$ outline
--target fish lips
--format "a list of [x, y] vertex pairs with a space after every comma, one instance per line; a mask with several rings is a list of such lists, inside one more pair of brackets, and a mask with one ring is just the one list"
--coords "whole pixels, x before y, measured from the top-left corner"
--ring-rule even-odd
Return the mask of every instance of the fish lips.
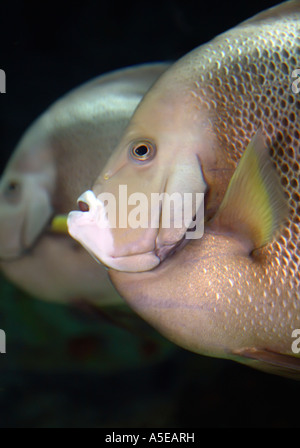
[[91, 255], [96, 261], [107, 266], [115, 270], [129, 272], [142, 272], [151, 270], [155, 268], [168, 256], [175, 251], [178, 246], [182, 244], [182, 239], [171, 245], [157, 245], [157, 238], [156, 245], [152, 251], [121, 256], [116, 256], [116, 250], [112, 231], [106, 214], [105, 207], [102, 201], [96, 197], [92, 191], [88, 191], [79, 197], [78, 203], [82, 211], [74, 211], [69, 214], [68, 219], [68, 228], [70, 235], [82, 245]]

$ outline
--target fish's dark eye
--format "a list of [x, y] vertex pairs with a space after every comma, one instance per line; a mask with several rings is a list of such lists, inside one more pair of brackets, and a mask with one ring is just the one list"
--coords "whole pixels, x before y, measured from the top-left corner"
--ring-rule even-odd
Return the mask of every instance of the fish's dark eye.
[[10, 202], [15, 203], [19, 201], [20, 200], [21, 192], [21, 185], [19, 182], [15, 181], [10, 181], [6, 186], [4, 191], [4, 195], [6, 199]]
[[156, 149], [155, 145], [151, 142], [147, 140], [142, 140], [144, 141], [140, 141], [132, 143], [129, 150], [130, 156], [133, 160], [140, 163], [152, 160], [156, 153]]

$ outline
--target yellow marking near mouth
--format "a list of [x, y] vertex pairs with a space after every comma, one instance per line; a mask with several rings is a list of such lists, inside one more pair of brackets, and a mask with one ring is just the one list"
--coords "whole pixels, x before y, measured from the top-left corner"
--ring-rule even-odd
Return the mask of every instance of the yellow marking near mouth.
[[70, 233], [68, 231], [67, 221], [68, 215], [58, 215], [54, 217], [51, 223], [51, 231], [54, 233], [66, 234]]

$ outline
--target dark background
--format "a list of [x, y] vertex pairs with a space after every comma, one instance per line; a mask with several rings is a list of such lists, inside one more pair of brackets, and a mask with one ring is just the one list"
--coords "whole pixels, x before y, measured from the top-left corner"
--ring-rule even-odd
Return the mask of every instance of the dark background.
[[[149, 426], [198, 427], [299, 427], [299, 403], [300, 383], [258, 372], [231, 362], [202, 357], [180, 350], [160, 364], [139, 370], [129, 370], [100, 375], [95, 365], [87, 367], [83, 356], [81, 369], [67, 358], [64, 363], [58, 360], [63, 354], [59, 347], [71, 336], [78, 335], [74, 329], [67, 332], [63, 322], [70, 323], [66, 311], [46, 304], [37, 304], [2, 280], [0, 302], [1, 326], [9, 322], [14, 341], [10, 346], [10, 359], [0, 355], [0, 427], [80, 427]], [[0, 21], [0, 68], [5, 70], [7, 78], [7, 93], [0, 96], [1, 168], [5, 164], [19, 138], [31, 122], [55, 100], [70, 89], [104, 72], [144, 62], [175, 60], [197, 46], [254, 14], [279, 2], [273, 1], [159, 1], [56, 1], [1, 0]], [[85, 322], [79, 333], [95, 334], [97, 330], [94, 322]], [[48, 327], [32, 330], [37, 320], [48, 315]], [[57, 339], [55, 345], [50, 341], [54, 331]], [[36, 354], [37, 346], [40, 354], [32, 361], [32, 353]], [[61, 324], [57, 324], [55, 316], [59, 316]]]

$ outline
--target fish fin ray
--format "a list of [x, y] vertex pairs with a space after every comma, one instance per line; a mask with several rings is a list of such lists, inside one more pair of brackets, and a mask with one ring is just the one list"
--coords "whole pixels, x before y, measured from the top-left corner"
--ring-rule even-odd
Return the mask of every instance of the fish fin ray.
[[[283, 376], [298, 380], [300, 380], [300, 358], [292, 355], [275, 352], [271, 350], [267, 349], [260, 349], [253, 347], [245, 348], [233, 351], [232, 353], [240, 357], [245, 358], [250, 361], [252, 367], [261, 369], [261, 370]], [[243, 360], [240, 361], [243, 363]]]

